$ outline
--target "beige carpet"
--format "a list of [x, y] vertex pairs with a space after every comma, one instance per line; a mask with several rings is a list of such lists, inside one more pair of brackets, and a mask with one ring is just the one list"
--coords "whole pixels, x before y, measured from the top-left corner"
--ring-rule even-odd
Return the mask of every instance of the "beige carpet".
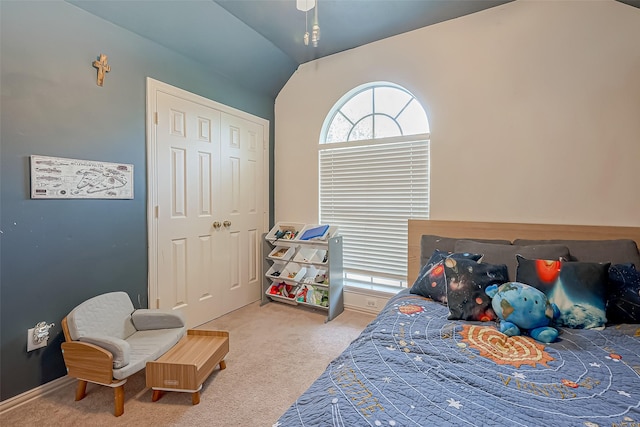
[[324, 370], [330, 361], [343, 351], [371, 320], [373, 316], [346, 310], [331, 322], [325, 323], [326, 314], [274, 302], [261, 306], [256, 302], [204, 325], [200, 328], [226, 330], [230, 332], [230, 350], [226, 358], [227, 368], [221, 371], [216, 369], [203, 386], [200, 405], [191, 405], [191, 394], [171, 392], [164, 394], [158, 402], [151, 402], [152, 391], [145, 386], [144, 370], [132, 376], [125, 386], [125, 413], [120, 417], [113, 417], [113, 392], [110, 388], [89, 384], [86, 397], [79, 402], [74, 401], [75, 383], [4, 413], [0, 419], [1, 426], [225, 426], [272, 426], [294, 401]]

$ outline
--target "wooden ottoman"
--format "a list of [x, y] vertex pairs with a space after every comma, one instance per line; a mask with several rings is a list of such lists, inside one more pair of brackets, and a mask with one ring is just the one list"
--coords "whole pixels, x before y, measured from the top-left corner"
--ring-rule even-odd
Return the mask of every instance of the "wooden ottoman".
[[226, 368], [224, 358], [229, 350], [229, 334], [225, 331], [218, 331], [191, 329], [186, 334], [176, 345], [155, 361], [146, 363], [146, 385], [153, 389], [152, 401], [157, 401], [162, 395], [162, 391], [175, 391], [192, 393], [192, 405], [200, 403], [200, 392], [203, 383], [219, 363], [221, 371]]

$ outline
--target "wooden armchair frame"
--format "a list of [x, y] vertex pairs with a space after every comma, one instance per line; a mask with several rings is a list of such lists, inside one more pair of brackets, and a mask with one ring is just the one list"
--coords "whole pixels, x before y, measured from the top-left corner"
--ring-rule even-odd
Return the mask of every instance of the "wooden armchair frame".
[[86, 396], [86, 390], [87, 382], [90, 382], [114, 388], [114, 415], [117, 417], [124, 413], [124, 385], [128, 379], [119, 380], [113, 379], [113, 355], [108, 351], [98, 346], [88, 343], [73, 340], [70, 335], [66, 316], [62, 321], [62, 327], [65, 339], [61, 346], [64, 360], [67, 369], [68, 375], [78, 379], [77, 387], [75, 397], [76, 402], [82, 399]]

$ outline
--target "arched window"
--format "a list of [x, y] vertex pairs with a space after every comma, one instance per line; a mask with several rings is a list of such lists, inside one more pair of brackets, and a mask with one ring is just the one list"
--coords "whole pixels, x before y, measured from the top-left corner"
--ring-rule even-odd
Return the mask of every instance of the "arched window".
[[425, 111], [415, 97], [406, 89], [390, 83], [371, 83], [354, 89], [340, 99], [326, 118], [319, 147], [320, 222], [339, 226], [340, 234], [344, 236], [343, 253], [347, 280], [379, 285], [406, 286], [407, 244], [407, 218], [429, 218], [429, 125]]

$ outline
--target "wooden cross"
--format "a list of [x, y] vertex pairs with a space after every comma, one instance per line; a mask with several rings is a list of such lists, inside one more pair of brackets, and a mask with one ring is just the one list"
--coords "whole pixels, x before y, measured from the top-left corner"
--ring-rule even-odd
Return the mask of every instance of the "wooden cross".
[[93, 66], [98, 69], [97, 76], [97, 85], [103, 86], [104, 78], [106, 72], [110, 72], [111, 68], [107, 63], [107, 55], [101, 54], [100, 53], [99, 58], [100, 59], [93, 62]]

